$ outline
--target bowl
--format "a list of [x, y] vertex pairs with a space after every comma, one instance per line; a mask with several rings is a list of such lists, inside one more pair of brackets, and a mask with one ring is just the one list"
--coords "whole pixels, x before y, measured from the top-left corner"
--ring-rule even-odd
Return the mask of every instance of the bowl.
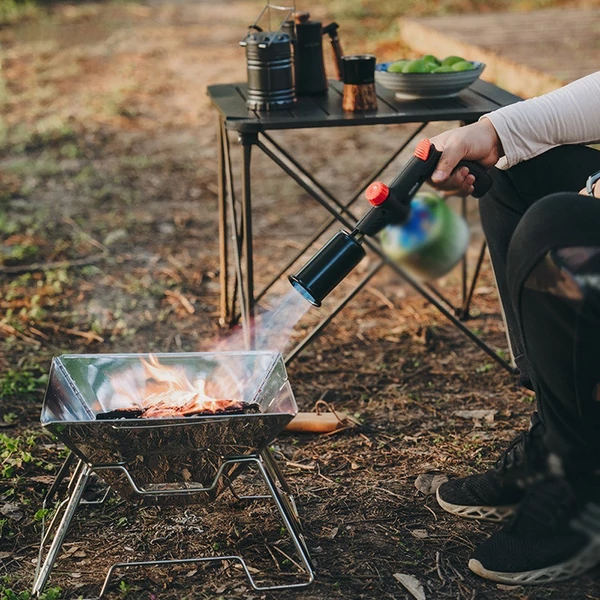
[[449, 98], [457, 96], [460, 92], [479, 78], [486, 65], [480, 62], [470, 61], [475, 69], [464, 71], [437, 73], [404, 73], [388, 72], [387, 68], [392, 62], [381, 63], [376, 66], [375, 79], [377, 83], [393, 92], [398, 99]]

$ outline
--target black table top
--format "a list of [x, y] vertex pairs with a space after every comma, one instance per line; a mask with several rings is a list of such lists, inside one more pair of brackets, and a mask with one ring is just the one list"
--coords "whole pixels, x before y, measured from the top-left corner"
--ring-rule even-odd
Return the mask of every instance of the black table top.
[[343, 82], [330, 80], [327, 94], [321, 96], [299, 97], [292, 108], [266, 112], [250, 111], [246, 105], [247, 87], [246, 83], [212, 85], [206, 90], [224, 119], [227, 129], [241, 133], [257, 133], [269, 130], [276, 130], [327, 127], [444, 121], [476, 121], [480, 116], [503, 106], [517, 102], [520, 98], [490, 83], [480, 79], [453, 98], [438, 99], [396, 100], [394, 93], [377, 84], [378, 109], [374, 112], [345, 112], [342, 108]]

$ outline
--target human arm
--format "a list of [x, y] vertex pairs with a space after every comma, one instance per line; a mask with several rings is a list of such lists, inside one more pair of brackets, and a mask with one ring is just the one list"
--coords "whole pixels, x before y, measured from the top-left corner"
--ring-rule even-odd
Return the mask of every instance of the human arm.
[[[588, 143], [600, 140], [600, 71], [542, 96], [507, 106], [485, 115], [478, 123], [446, 132], [431, 139], [435, 146], [443, 152], [437, 172], [432, 177], [433, 184], [444, 189], [455, 189], [460, 193], [469, 194], [473, 179], [464, 169], [449, 176], [457, 163], [464, 158], [477, 160], [487, 167], [491, 167], [490, 159], [504, 157], [504, 166], [509, 167], [538, 155], [558, 145]], [[474, 141], [468, 140], [473, 135]]]

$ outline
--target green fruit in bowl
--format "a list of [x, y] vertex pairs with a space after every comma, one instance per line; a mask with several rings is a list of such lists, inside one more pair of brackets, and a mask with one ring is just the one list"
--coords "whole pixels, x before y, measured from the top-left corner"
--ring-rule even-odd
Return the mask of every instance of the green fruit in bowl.
[[465, 59], [459, 56], [452, 55], [443, 59], [441, 63], [444, 66], [451, 66], [456, 63], [461, 62], [466, 62]]
[[430, 71], [433, 73], [442, 73], [455, 72], [451, 66], [446, 65], [442, 65]]
[[387, 72], [398, 73], [402, 73], [405, 66], [409, 61], [407, 60], [399, 60], [389, 65], [387, 69]]
[[453, 64], [451, 67], [453, 71], [465, 71], [472, 70], [475, 68], [473, 64], [471, 62], [467, 61], [461, 61]]
[[409, 61], [404, 67], [402, 73], [429, 73], [429, 68], [428, 64], [422, 59], [414, 59], [416, 60]]
[[431, 65], [432, 68], [438, 67], [442, 64], [441, 63], [434, 55], [429, 54], [422, 57], [422, 60]]

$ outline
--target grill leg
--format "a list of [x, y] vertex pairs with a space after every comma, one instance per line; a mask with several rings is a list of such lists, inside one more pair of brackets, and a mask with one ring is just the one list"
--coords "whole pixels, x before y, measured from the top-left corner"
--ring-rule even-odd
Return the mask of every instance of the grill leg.
[[302, 536], [300, 523], [295, 506], [289, 493], [291, 491], [277, 465], [267, 449], [259, 455], [250, 455], [228, 459], [222, 465], [223, 471], [228, 465], [241, 464], [255, 464], [269, 491], [268, 495], [263, 496], [245, 497], [249, 499], [272, 498], [276, 505], [281, 518], [299, 556], [301, 563], [295, 563], [307, 572], [307, 580], [298, 583], [279, 585], [258, 585], [242, 556], [235, 555], [128, 562], [113, 564], [109, 569], [97, 600], [104, 598], [111, 584], [115, 571], [132, 567], [145, 567], [157, 565], [168, 566], [172, 565], [227, 561], [240, 563], [253, 589], [259, 591], [270, 591], [287, 589], [302, 588], [312, 584], [314, 580], [314, 572], [306, 544]]
[[[79, 460], [72, 477], [69, 487], [68, 498], [59, 505], [47, 533], [43, 535], [38, 557], [38, 562], [36, 570], [32, 592], [35, 597], [39, 597], [47, 583], [52, 569], [57, 558], [72, 520], [88, 481], [91, 471], [89, 466]], [[42, 558], [45, 544], [48, 536], [54, 527], [54, 522], [59, 522], [46, 557], [42, 565]], [[55, 485], [50, 489], [55, 492]], [[60, 515], [62, 510], [62, 515], [58, 521]]]

